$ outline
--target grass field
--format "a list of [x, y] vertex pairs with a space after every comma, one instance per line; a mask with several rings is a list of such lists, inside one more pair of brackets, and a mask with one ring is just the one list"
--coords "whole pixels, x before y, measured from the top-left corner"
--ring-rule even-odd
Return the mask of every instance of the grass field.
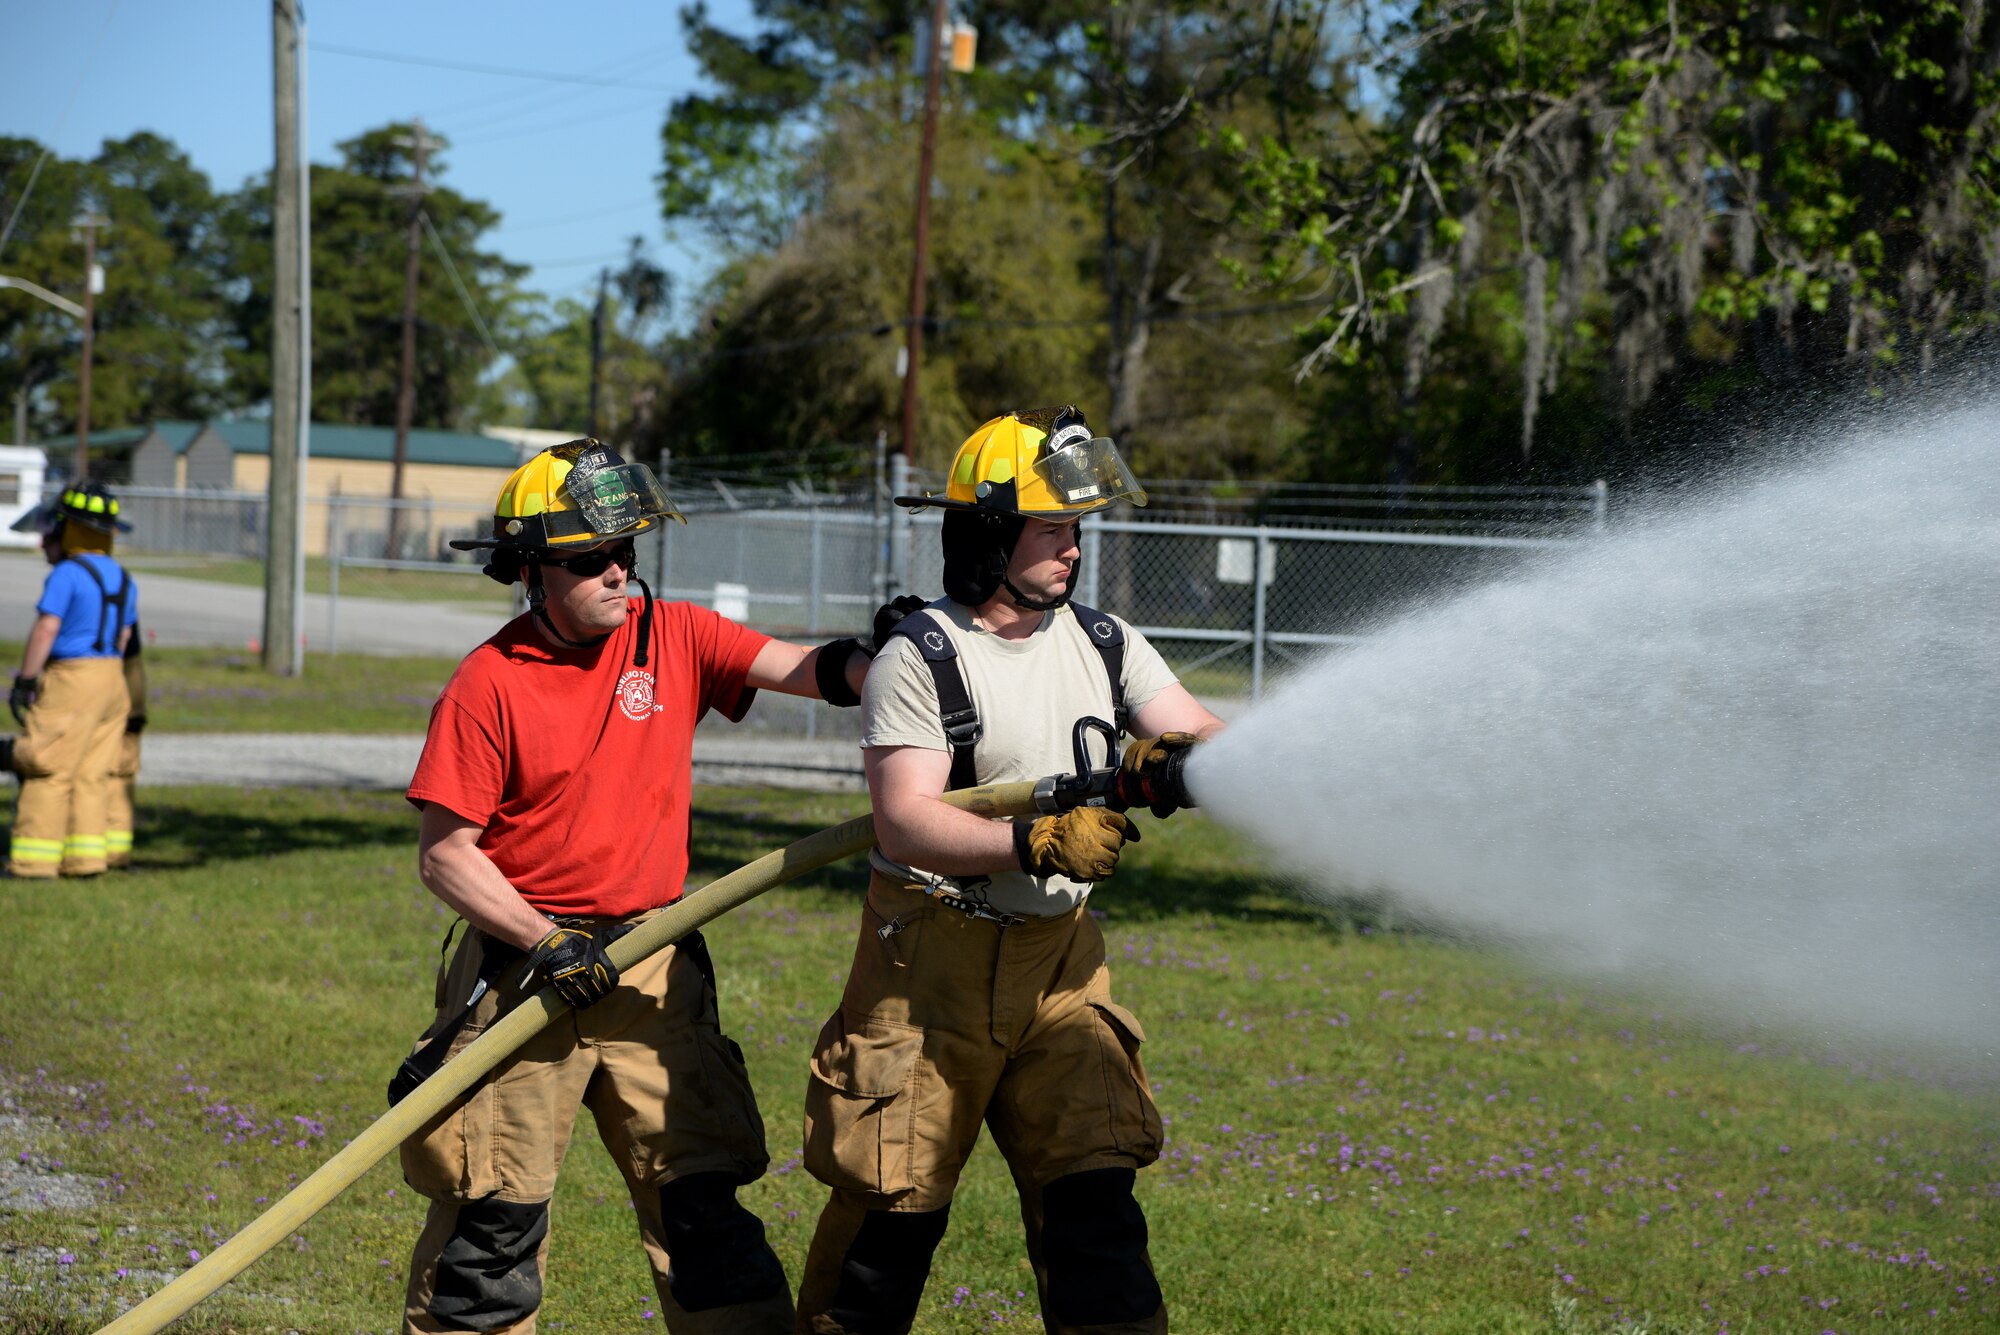
[[[285, 679], [265, 672], [256, 654], [239, 649], [153, 647], [146, 649], [149, 732], [278, 732], [421, 733], [427, 725], [430, 708], [456, 665], [456, 660], [436, 657], [385, 657], [359, 654], [309, 655], [303, 676]], [[21, 642], [0, 640], [0, 663], [19, 667]]]
[[[481, 575], [475, 562], [447, 571], [377, 569], [344, 562], [340, 570], [340, 593], [344, 596], [380, 597], [435, 602], [476, 609], [502, 609], [511, 597], [510, 590]], [[149, 572], [247, 587], [263, 587], [267, 576], [264, 561], [203, 556], [151, 556], [143, 554], [120, 555], [120, 560], [142, 575]], [[320, 594], [331, 592], [330, 566], [324, 557], [308, 557], [305, 570], [306, 592]]]
[[[2000, 1118], [1992, 1104], [1763, 1037], [1708, 1038], [1632, 1003], [1520, 972], [1504, 959], [1384, 927], [1363, 908], [1311, 909], [1265, 883], [1231, 836], [1186, 816], [1154, 828], [1101, 896], [1118, 993], [1146, 1022], [1148, 1067], [1169, 1126], [1165, 1159], [1140, 1177], [1158, 1265], [1179, 1332], [1636, 1331], [1990, 1331], [2000, 1327]], [[390, 793], [173, 789], [144, 794], [137, 870], [57, 892], [1, 880], [16, 944], [0, 956], [0, 1329], [83, 1332], [217, 1245], [367, 1124], [408, 1041], [424, 1026], [445, 914], [413, 879], [414, 814]], [[837, 993], [856, 927], [856, 876], [850, 866], [773, 893], [711, 927], [727, 1026], [745, 1047], [767, 1119], [775, 1169], [748, 1194], [795, 1277], [821, 1194], [797, 1158], [807, 1049]], [[176, 1329], [204, 1331], [381, 1331], [397, 1323], [403, 1268], [422, 1208], [385, 1164]], [[616, 1171], [586, 1129], [577, 1139], [557, 1195], [544, 1330], [656, 1330], [651, 1292]], [[1005, 1171], [984, 1146], [962, 1191], [918, 1324], [923, 1331], [1035, 1330], [1036, 1306]], [[697, 882], [857, 811], [855, 797], [703, 790], [695, 813]]]

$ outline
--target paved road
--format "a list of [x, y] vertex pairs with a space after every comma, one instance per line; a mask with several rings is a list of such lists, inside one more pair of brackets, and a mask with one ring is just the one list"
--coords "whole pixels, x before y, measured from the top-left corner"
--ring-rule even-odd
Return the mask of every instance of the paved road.
[[[401, 790], [407, 784], [421, 749], [423, 737], [413, 734], [228, 734], [150, 733], [145, 737], [141, 787], [199, 784], [266, 786], [328, 786]], [[722, 733], [714, 737], [698, 734], [694, 748], [694, 779], [705, 784], [763, 785], [829, 790], [860, 790], [859, 753], [851, 742], [800, 740]]]
[[[262, 634], [263, 590], [150, 572], [140, 574], [141, 619], [151, 645], [243, 648]], [[506, 618], [504, 613], [475, 613], [444, 605], [342, 595], [338, 611], [338, 647], [343, 651], [385, 655], [433, 655], [458, 658], [489, 636]], [[26, 635], [48, 567], [38, 553], [0, 553], [0, 635], [17, 640]], [[326, 639], [330, 600], [324, 595], [308, 594], [304, 605], [308, 649]]]

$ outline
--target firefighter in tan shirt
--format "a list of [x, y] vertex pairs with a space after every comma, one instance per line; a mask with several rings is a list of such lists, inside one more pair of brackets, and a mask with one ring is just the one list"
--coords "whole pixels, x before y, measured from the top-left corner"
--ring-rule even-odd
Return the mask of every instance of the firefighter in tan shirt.
[[1012, 1170], [1049, 1332], [1164, 1332], [1166, 1309], [1146, 1252], [1146, 1221], [1132, 1193], [1136, 1172], [1159, 1156], [1162, 1127], [1140, 1060], [1141, 1026], [1111, 995], [1102, 937], [1085, 904], [1094, 884], [1112, 874], [1122, 844], [1140, 836], [1126, 815], [1100, 807], [1018, 822], [989, 821], [936, 800], [948, 789], [1041, 777], [1071, 768], [1078, 719], [1116, 720], [1135, 736], [1124, 763], [1142, 769], [1220, 729], [1140, 634], [1116, 618], [1071, 604], [1081, 516], [1119, 501], [1146, 499], [1108, 439], [1093, 436], [1074, 408], [997, 417], [960, 447], [944, 498], [899, 498], [899, 504], [943, 506], [946, 596], [903, 622], [871, 668], [863, 694], [863, 745], [879, 840], [857, 950], [840, 1006], [820, 1033], [808, 1088], [804, 1165], [833, 1190], [814, 1236], [798, 1302], [799, 1329], [824, 1335], [910, 1329], [962, 1168], [984, 1123]]

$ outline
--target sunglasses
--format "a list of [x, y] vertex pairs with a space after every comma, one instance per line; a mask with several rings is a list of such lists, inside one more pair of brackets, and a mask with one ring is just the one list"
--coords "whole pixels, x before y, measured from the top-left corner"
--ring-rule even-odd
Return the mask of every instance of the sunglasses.
[[636, 558], [636, 546], [630, 539], [608, 546], [599, 548], [570, 557], [542, 557], [540, 564], [560, 568], [582, 578], [593, 578], [601, 575], [615, 562], [629, 573], [633, 570]]

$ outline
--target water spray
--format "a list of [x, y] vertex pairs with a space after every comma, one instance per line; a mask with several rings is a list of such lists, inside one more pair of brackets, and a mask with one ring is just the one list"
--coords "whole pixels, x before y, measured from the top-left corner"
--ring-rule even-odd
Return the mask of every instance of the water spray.
[[1405, 917], [1464, 940], [1508, 947], [1553, 970], [1640, 989], [1686, 1013], [1771, 1025], [1815, 1040], [1990, 1073], [2000, 1017], [2000, 611], [2000, 401], [1813, 441], [1787, 465], [1742, 470], [1729, 487], [1632, 515], [1614, 535], [1582, 541], [1506, 578], [1411, 612], [1359, 647], [1306, 668], [1201, 750], [1196, 768], [1206, 813], [1253, 836], [1315, 895], [1390, 897]]

